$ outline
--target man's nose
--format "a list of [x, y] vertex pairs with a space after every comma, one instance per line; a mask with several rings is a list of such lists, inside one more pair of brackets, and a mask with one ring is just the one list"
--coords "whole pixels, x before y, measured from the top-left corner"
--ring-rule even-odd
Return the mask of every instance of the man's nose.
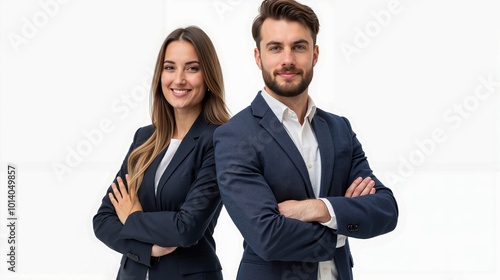
[[282, 63], [282, 67], [290, 67], [295, 65], [295, 58], [293, 53], [291, 49], [287, 48], [283, 51]]

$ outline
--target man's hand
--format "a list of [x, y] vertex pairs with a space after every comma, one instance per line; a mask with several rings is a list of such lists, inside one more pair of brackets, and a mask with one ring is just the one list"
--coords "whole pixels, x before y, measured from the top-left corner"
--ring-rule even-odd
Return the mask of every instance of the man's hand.
[[[113, 193], [109, 193], [109, 197], [122, 224], [125, 224], [126, 220], [130, 214], [136, 211], [143, 211], [142, 207], [137, 196], [135, 196], [133, 200], [130, 195], [129, 195], [121, 178], [117, 176], [117, 180], [119, 187], [119, 191], [114, 181], [112, 184]], [[129, 177], [127, 173], [126, 178], [128, 184], [129, 182]]]
[[374, 188], [375, 184], [375, 180], [374, 182], [370, 177], [366, 177], [363, 181], [362, 177], [358, 177], [351, 185], [346, 191], [345, 196], [345, 197], [349, 197], [351, 198], [365, 195], [370, 194], [374, 194], [376, 193], [376, 189]]
[[278, 204], [279, 210], [281, 214], [288, 218], [292, 218], [297, 219], [304, 222], [318, 222], [322, 223], [327, 222], [331, 219], [328, 209], [323, 201], [319, 199], [309, 199], [301, 201], [293, 200], [289, 200], [282, 202]]

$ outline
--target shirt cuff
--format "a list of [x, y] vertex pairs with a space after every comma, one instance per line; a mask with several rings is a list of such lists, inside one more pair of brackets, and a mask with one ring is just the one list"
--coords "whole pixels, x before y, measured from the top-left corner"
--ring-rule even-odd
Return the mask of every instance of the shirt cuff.
[[323, 223], [320, 224], [327, 227], [328, 227], [332, 229], [337, 230], [337, 222], [335, 213], [331, 204], [330, 201], [325, 198], [318, 198], [324, 202], [328, 210], [331, 217], [330, 221]]

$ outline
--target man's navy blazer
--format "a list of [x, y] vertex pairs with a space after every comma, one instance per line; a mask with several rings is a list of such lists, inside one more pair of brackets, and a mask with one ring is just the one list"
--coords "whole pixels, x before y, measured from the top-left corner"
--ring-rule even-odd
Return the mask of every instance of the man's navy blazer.
[[[273, 279], [303, 279], [318, 280], [318, 261], [335, 260], [341, 280], [352, 279], [352, 269], [353, 263], [348, 242], [342, 247], [336, 248], [337, 234], [358, 238], [369, 238], [392, 231], [397, 224], [398, 210], [396, 202], [391, 191], [387, 188], [373, 175], [361, 146], [347, 119], [317, 109], [312, 121], [312, 126], [319, 145], [321, 160], [321, 184], [320, 197], [328, 199], [332, 205], [337, 218], [338, 229], [334, 230], [317, 223], [307, 223], [281, 215], [278, 208], [278, 203], [288, 200], [301, 200], [315, 198], [305, 163], [300, 153], [280, 122], [259, 93], [252, 104], [216, 130], [214, 134], [215, 155], [217, 174], [222, 200], [229, 214], [244, 238], [244, 252], [240, 265], [238, 275], [238, 280]], [[371, 177], [375, 182], [376, 194], [353, 198], [344, 197], [346, 190], [357, 177]]]
[[[144, 280], [149, 267], [149, 280], [162, 279], [222, 279], [221, 266], [215, 252], [215, 243], [212, 235], [222, 206], [216, 179], [213, 143], [213, 132], [217, 126], [209, 123], [200, 115], [182, 141], [170, 163], [161, 177], [156, 196], [154, 183], [156, 170], [165, 153], [166, 149], [159, 154], [145, 172], [143, 181], [138, 191], [138, 195], [144, 212], [133, 212], [122, 226], [108, 195], [112, 190], [108, 189], [100, 207], [93, 220], [95, 236], [111, 248], [123, 254], [117, 279], [130, 280], [135, 279]], [[117, 176], [124, 178], [127, 173], [127, 163], [130, 153], [142, 144], [154, 133], [155, 129], [151, 125], [139, 129], [135, 134], [133, 142]], [[179, 246], [175, 251], [160, 258], [151, 258], [151, 251], [153, 244], [165, 247]]]

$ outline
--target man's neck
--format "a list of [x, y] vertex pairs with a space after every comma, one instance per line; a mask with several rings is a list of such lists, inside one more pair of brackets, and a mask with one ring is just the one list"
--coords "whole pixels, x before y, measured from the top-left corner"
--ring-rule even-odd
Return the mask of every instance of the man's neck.
[[300, 94], [296, 96], [292, 97], [286, 97], [278, 95], [272, 91], [266, 86], [265, 89], [268, 94], [285, 105], [296, 113], [299, 121], [301, 125], [303, 124], [306, 112], [307, 112], [308, 100], [308, 91], [307, 87], [306, 90]]

